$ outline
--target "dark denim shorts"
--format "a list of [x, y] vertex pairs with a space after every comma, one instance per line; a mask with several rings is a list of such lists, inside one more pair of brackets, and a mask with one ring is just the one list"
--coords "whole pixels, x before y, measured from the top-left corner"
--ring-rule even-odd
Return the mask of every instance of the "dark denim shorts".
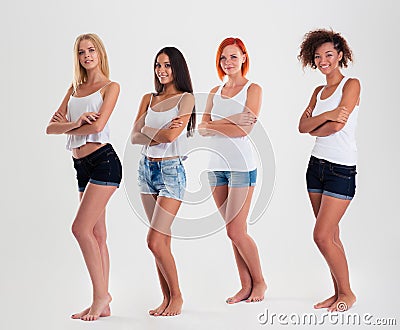
[[180, 158], [169, 159], [160, 161], [150, 161], [147, 157], [143, 156], [139, 162], [138, 175], [138, 185], [142, 194], [153, 194], [162, 197], [166, 197], [182, 201], [186, 187], [186, 175], [184, 167]]
[[315, 193], [319, 193], [341, 199], [350, 200], [354, 197], [356, 185], [355, 181], [356, 173], [356, 166], [348, 166], [334, 163], [311, 156], [306, 174], [307, 188], [308, 192]]
[[248, 172], [244, 171], [208, 171], [208, 177], [210, 186], [220, 186], [227, 185], [230, 187], [236, 188], [254, 186], [256, 185], [257, 173], [257, 169]]
[[122, 168], [121, 163], [116, 153], [111, 144], [107, 144], [87, 156], [77, 159], [73, 157], [74, 167], [77, 173], [76, 177], [78, 181], [78, 188], [80, 192], [83, 192], [89, 182], [94, 184], [119, 187], [122, 177]]

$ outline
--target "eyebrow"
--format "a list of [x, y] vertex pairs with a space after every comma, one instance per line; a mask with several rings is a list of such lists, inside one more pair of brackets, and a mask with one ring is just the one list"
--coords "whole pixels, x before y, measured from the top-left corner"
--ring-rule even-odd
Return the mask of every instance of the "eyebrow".
[[[329, 50], [324, 52], [326, 53], [324, 54], [331, 52], [333, 52], [333, 50]], [[315, 54], [319, 54], [321, 53], [315, 52]]]
[[[95, 49], [95, 47], [93, 46], [89, 47], [86, 49]], [[80, 51], [85, 50], [81, 48], [79, 49], [77, 50]]]

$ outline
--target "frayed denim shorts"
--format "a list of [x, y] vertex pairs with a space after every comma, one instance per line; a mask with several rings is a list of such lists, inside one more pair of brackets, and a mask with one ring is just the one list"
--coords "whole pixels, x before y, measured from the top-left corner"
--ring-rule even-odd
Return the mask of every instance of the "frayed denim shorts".
[[88, 155], [79, 159], [73, 158], [74, 167], [76, 171], [76, 176], [78, 183], [78, 188], [79, 192], [83, 192], [89, 182], [93, 184], [119, 187], [122, 177], [122, 168], [121, 163], [116, 153], [111, 144], [107, 144]]
[[158, 161], [151, 161], [144, 155], [139, 162], [138, 175], [138, 184], [140, 189], [140, 193], [145, 194], [153, 194], [162, 197], [166, 197], [182, 201], [183, 199], [186, 186], [186, 176], [184, 167], [181, 158], [177, 158]]
[[350, 200], [354, 197], [356, 185], [355, 179], [357, 174], [355, 165], [349, 166], [334, 163], [311, 156], [306, 174], [307, 190], [312, 193], [318, 193], [337, 198], [346, 200]]
[[208, 172], [208, 178], [210, 186], [220, 186], [227, 185], [230, 187], [236, 188], [254, 186], [256, 185], [257, 173], [257, 169], [248, 172], [244, 171], [212, 171]]

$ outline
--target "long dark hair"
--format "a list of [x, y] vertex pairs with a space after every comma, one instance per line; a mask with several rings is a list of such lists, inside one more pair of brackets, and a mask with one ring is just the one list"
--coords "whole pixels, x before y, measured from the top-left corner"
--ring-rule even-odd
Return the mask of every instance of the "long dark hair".
[[[154, 64], [154, 69], [156, 68], [157, 59], [160, 54], [166, 54], [169, 58], [169, 59], [174, 80], [173, 80], [175, 87], [178, 91], [191, 93], [193, 96], [193, 89], [189, 71], [187, 64], [183, 55], [177, 48], [173, 47], [164, 47], [159, 51], [155, 57]], [[194, 105], [192, 111], [187, 127], [187, 136], [192, 136], [195, 128], [196, 122], [196, 118], [195, 107]], [[154, 70], [154, 79], [155, 89], [158, 95], [160, 93], [164, 90], [164, 85], [160, 83], [160, 82]]]

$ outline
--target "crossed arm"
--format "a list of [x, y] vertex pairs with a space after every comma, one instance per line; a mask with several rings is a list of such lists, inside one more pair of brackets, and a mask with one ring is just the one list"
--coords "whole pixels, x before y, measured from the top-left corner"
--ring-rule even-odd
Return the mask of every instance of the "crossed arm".
[[260, 86], [256, 84], [252, 84], [247, 91], [247, 100], [243, 112], [224, 118], [216, 120], [211, 120], [211, 112], [213, 105], [213, 99], [218, 87], [213, 88], [209, 93], [204, 114], [202, 118], [202, 122], [199, 126], [199, 133], [203, 136], [221, 135], [227, 137], [242, 137], [248, 135], [253, 128], [259, 114], [261, 106], [262, 94], [262, 90]]
[[105, 88], [102, 96], [103, 98], [103, 103], [98, 112], [85, 112], [75, 121], [69, 121], [67, 118], [67, 109], [68, 101], [72, 93], [72, 87], [69, 88], [60, 106], [51, 119], [46, 129], [46, 134], [58, 134], [87, 135], [97, 133], [102, 131], [113, 111], [119, 95], [120, 88], [118, 83], [113, 82]]
[[143, 96], [131, 133], [131, 144], [150, 145], [156, 145], [162, 143], [171, 143], [177, 138], [186, 127], [190, 118], [194, 104], [194, 96], [188, 92], [182, 98], [179, 104], [179, 109], [178, 116], [172, 120], [168, 127], [159, 129], [150, 127], [145, 125], [145, 119], [150, 100], [151, 93]]
[[316, 88], [312, 96], [308, 106], [301, 116], [298, 129], [300, 133], [308, 133], [313, 136], [317, 136], [322, 137], [331, 135], [341, 130], [346, 123], [351, 113], [359, 102], [360, 92], [360, 82], [356, 79], [349, 79], [343, 87], [343, 93], [341, 101], [338, 107], [334, 109], [312, 117], [312, 113], [315, 107], [317, 99], [317, 95], [322, 88], [322, 85]]

